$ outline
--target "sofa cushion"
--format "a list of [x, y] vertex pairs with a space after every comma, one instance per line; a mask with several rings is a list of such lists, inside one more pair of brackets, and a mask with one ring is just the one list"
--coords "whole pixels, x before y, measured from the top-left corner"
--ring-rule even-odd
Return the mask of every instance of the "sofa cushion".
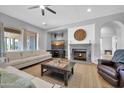
[[41, 55], [40, 54], [40, 52], [38, 51], [33, 51], [33, 56]]
[[114, 79], [118, 79], [118, 74], [114, 68], [109, 66], [103, 65], [98, 65], [98, 70], [100, 70], [105, 73], [114, 78]]
[[5, 71], [1, 70], [0, 69], [1, 77], [1, 82], [0, 87], [5, 88], [33, 88], [31, 87], [35, 88], [34, 84], [31, 82], [32, 81], [27, 78], [22, 77], [17, 75], [18, 74], [7, 72], [9, 71], [3, 70]]
[[31, 51], [23, 51], [22, 54], [22, 58], [25, 58], [33, 56], [33, 52]]
[[[30, 87], [43, 88], [60, 88], [61, 86], [56, 84], [52, 84], [39, 78], [33, 76], [25, 72], [19, 70], [11, 66], [8, 66], [4, 68], [0, 68], [0, 71], [3, 71], [11, 74], [12, 76], [12, 74], [15, 75], [19, 76], [20, 77], [25, 78], [22, 80], [18, 80], [20, 81], [16, 82], [16, 85], [19, 84], [26, 84], [26, 85], [26, 87]], [[21, 87], [25, 87], [25, 86], [24, 86], [18, 85], [20, 86], [13, 86], [14, 87], [20, 87], [21, 86]], [[27, 81], [24, 80], [32, 81], [28, 84]], [[13, 87], [11, 86], [3, 86], [6, 87]]]
[[51, 58], [51, 54], [45, 51], [42, 50], [38, 51], [40, 50], [36, 51], [23, 51], [11, 52], [7, 52], [6, 55], [10, 60], [5, 63], [5, 65], [10, 66], [11, 65], [16, 67], [19, 68], [25, 67], [33, 64], [38, 63], [40, 62]]
[[9, 65], [13, 65], [14, 66], [15, 65], [22, 64], [26, 62], [34, 61], [34, 58], [33, 57], [30, 57], [21, 59], [15, 60], [13, 60], [6, 64]]
[[52, 55], [47, 54], [43, 54], [45, 55], [42, 55], [30, 57], [25, 58], [21, 59], [13, 60], [6, 64], [9, 65], [13, 65], [14, 66], [15, 65], [22, 64], [26, 62], [29, 62], [34, 61], [35, 64], [35, 59], [37, 61], [38, 59], [39, 62], [44, 60], [41, 60]]
[[11, 66], [7, 66], [4, 70], [10, 73], [12, 73], [25, 78], [30, 79], [30, 80], [34, 78], [35, 77], [25, 72], [19, 70]]
[[114, 78], [108, 75], [102, 71], [98, 71], [99, 74], [107, 81], [112, 85], [116, 86], [117, 87], [118, 86], [118, 82], [119, 80], [118, 79], [114, 79]]
[[36, 56], [46, 54], [48, 52], [41, 50], [37, 50], [39, 51], [33, 51], [33, 55]]
[[19, 52], [6, 52], [5, 56], [10, 60], [8, 61], [14, 60], [21, 59], [21, 53]]

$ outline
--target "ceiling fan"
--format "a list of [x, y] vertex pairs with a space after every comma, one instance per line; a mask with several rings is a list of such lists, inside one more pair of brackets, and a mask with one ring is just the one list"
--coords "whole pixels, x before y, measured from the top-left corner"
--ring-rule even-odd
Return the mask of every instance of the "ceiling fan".
[[41, 12], [44, 17], [45, 13], [45, 10], [47, 10], [52, 13], [55, 14], [56, 14], [56, 12], [47, 6], [51, 6], [49, 5], [36, 5], [31, 7], [27, 8], [30, 9], [40, 8], [41, 10]]

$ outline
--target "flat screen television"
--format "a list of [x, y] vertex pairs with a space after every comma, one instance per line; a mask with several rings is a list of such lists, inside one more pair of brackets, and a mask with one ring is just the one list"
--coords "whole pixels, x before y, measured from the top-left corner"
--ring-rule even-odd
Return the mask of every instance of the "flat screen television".
[[63, 40], [58, 40], [56, 41], [52, 41], [51, 44], [51, 48], [56, 50], [57, 49], [64, 49], [65, 41]]

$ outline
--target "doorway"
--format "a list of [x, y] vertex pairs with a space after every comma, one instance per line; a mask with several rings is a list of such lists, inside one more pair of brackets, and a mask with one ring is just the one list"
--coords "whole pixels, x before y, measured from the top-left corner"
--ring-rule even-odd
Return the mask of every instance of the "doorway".
[[122, 43], [124, 39], [123, 34], [124, 36], [124, 27], [123, 23], [122, 23], [118, 21], [110, 21], [112, 22], [108, 22], [104, 24], [101, 28], [100, 33], [100, 48], [101, 52], [100, 50], [101, 54], [101, 58], [104, 58], [111, 59], [112, 56], [117, 49], [121, 49], [124, 48], [124, 44]]

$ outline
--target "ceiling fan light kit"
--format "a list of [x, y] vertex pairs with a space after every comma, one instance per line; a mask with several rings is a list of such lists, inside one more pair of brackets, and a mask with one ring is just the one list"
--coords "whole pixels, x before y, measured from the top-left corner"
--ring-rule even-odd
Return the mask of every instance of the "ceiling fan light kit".
[[48, 25], [44, 22], [42, 22], [42, 25]]
[[44, 9], [46, 8], [42, 5], [40, 5], [40, 9]]
[[30, 9], [40, 8], [41, 10], [42, 16], [46, 15], [45, 14], [45, 10], [46, 10], [54, 14], [56, 14], [56, 12], [52, 9], [47, 6], [51, 6], [49, 5], [36, 5], [31, 7], [27, 8]]

